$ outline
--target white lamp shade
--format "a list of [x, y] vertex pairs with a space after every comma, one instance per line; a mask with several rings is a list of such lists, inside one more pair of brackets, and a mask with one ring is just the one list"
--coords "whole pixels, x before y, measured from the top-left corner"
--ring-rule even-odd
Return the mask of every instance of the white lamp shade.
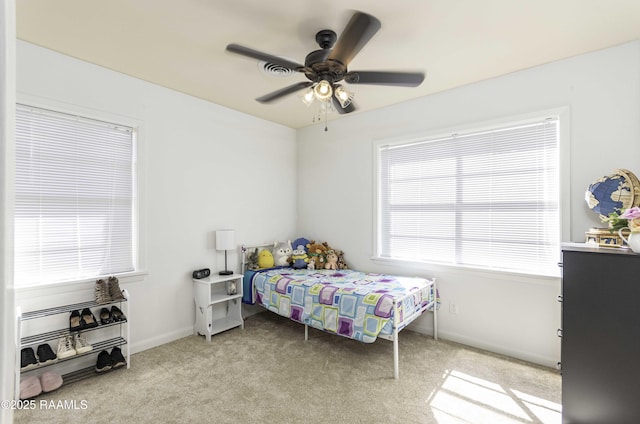
[[226, 229], [228, 230], [216, 230], [216, 250], [230, 250], [235, 248], [235, 230]]

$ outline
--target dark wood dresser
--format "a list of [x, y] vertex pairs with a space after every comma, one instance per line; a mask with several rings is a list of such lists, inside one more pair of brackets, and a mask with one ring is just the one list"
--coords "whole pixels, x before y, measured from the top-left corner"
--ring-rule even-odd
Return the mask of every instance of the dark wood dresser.
[[640, 256], [625, 248], [597, 248], [575, 243], [567, 243], [562, 246], [562, 268], [563, 272], [561, 301], [562, 307], [562, 351], [561, 358], [563, 423], [580, 423], [607, 424], [640, 423]]

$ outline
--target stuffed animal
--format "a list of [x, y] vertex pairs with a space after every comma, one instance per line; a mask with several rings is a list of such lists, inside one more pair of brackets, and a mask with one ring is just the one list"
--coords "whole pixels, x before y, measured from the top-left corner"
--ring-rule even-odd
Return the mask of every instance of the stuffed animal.
[[295, 269], [303, 269], [308, 267], [309, 258], [306, 252], [306, 249], [304, 245], [298, 244], [293, 251], [292, 260], [293, 261], [292, 266]]
[[259, 268], [272, 268], [274, 265], [274, 258], [272, 254], [269, 250], [265, 249], [258, 253], [258, 264]]
[[315, 257], [313, 257], [308, 259], [309, 261], [307, 267], [307, 269], [311, 270], [315, 270]]
[[258, 249], [256, 248], [249, 252], [247, 256], [247, 269], [252, 270], [257, 269], [259, 268], [258, 259]]
[[338, 255], [336, 253], [333, 249], [330, 249], [326, 251], [326, 263], [324, 267], [325, 269], [332, 270], [337, 270]]
[[314, 260], [315, 268], [310, 269], [323, 269], [326, 262], [325, 251], [326, 253], [326, 247], [323, 245], [312, 240], [307, 246], [308, 250], [308, 255], [310, 259], [313, 258]]
[[280, 242], [274, 241], [273, 256], [275, 266], [288, 266], [290, 263], [292, 251], [291, 242], [290, 240], [286, 242]]
[[291, 244], [294, 250], [297, 249], [297, 246], [302, 245], [304, 250], [305, 250], [305, 253], [308, 253], [307, 246], [310, 242], [309, 240], [303, 237], [302, 237], [295, 239]]
[[344, 252], [340, 250], [335, 250], [336, 253], [338, 257], [337, 265], [338, 269], [342, 270], [344, 269], [348, 269], [348, 267], [345, 260], [344, 259]]

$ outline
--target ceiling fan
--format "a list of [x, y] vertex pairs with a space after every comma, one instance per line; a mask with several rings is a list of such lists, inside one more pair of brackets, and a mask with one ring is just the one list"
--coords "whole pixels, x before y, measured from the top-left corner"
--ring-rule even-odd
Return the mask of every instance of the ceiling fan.
[[424, 81], [424, 73], [375, 71], [348, 71], [348, 64], [381, 27], [380, 21], [373, 16], [360, 12], [355, 12], [338, 39], [333, 30], [321, 30], [316, 35], [316, 41], [322, 49], [313, 51], [306, 56], [304, 65], [279, 57], [236, 44], [230, 44], [226, 47], [227, 51], [277, 65], [305, 75], [308, 81], [299, 82], [267, 94], [256, 99], [259, 103], [269, 103], [300, 90], [307, 89], [302, 99], [307, 105], [315, 99], [325, 103], [331, 102], [332, 106], [341, 114], [352, 112], [356, 109], [352, 102], [353, 95], [338, 82], [343, 81], [350, 84], [364, 84], [415, 87]]

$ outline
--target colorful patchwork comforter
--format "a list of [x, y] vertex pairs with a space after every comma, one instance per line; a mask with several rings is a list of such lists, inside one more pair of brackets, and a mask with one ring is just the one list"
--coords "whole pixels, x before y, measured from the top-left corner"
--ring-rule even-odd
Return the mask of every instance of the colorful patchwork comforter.
[[422, 313], [433, 298], [433, 288], [431, 282], [425, 279], [366, 273], [349, 270], [315, 270], [283, 268], [260, 271], [250, 271], [245, 276], [245, 283], [253, 287], [246, 287], [245, 293], [253, 293], [253, 303], [257, 303], [269, 310], [304, 324], [329, 332], [368, 343], [375, 341], [379, 335], [390, 335], [393, 331], [394, 298], [398, 303], [400, 329], [414, 317]]

